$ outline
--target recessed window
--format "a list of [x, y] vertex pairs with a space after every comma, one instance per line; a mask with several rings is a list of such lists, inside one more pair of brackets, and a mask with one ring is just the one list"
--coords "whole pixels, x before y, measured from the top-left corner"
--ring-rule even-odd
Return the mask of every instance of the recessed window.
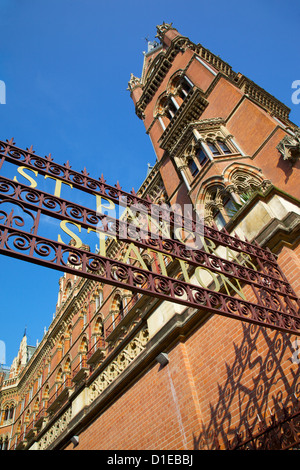
[[178, 91], [179, 96], [184, 100], [189, 93], [193, 86], [191, 82], [185, 77], [184, 76], [180, 83], [180, 85]]
[[202, 167], [205, 164], [208, 159], [208, 157], [206, 153], [205, 152], [201, 146], [200, 149], [198, 151], [196, 156], [199, 163]]
[[218, 155], [220, 154], [220, 150], [212, 143], [208, 142], [208, 144], [209, 148], [213, 155]]
[[192, 176], [196, 176], [199, 172], [199, 170], [193, 158], [190, 158], [188, 162], [188, 166], [190, 171], [192, 175]]
[[222, 229], [229, 221], [232, 216], [236, 213], [238, 209], [237, 205], [230, 194], [226, 191], [224, 187], [220, 186], [214, 186], [209, 189], [206, 195], [205, 200], [205, 216], [206, 222], [210, 225], [215, 223], [218, 229]]
[[187, 163], [190, 173], [193, 178], [200, 172], [202, 168], [209, 159], [207, 154], [204, 149], [201, 147], [195, 151], [193, 150], [188, 158]]
[[232, 153], [230, 149], [228, 147], [223, 141], [217, 140], [217, 143], [221, 150], [224, 154]]
[[207, 144], [211, 152], [214, 156], [223, 155], [225, 155], [233, 153], [234, 151], [230, 149], [228, 145], [223, 141], [219, 139], [215, 140], [217, 141], [211, 142], [207, 142]]

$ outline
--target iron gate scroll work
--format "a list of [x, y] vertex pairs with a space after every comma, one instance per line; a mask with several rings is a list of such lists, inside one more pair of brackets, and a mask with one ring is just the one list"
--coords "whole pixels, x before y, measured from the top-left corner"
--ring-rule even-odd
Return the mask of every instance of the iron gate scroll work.
[[[68, 162], [63, 165], [55, 164], [50, 155], [44, 158], [36, 155], [32, 149], [23, 150], [16, 147], [12, 139], [6, 142], [0, 141], [0, 171], [5, 162], [13, 164], [68, 185], [109, 202], [129, 208], [138, 207], [144, 217], [156, 215], [162, 221], [166, 219], [171, 223], [173, 233], [182, 226], [183, 219], [185, 229], [191, 233], [197, 233], [204, 243], [204, 247], [191, 249], [181, 239], [165, 238], [158, 228], [154, 236], [147, 225], [139, 225], [128, 218], [118, 219], [67, 200], [40, 190], [34, 185], [26, 185], [0, 175], [0, 253], [6, 255], [122, 288], [186, 306], [294, 334], [300, 335], [300, 302], [278, 265], [276, 258], [271, 251], [212, 227], [204, 225], [200, 235], [199, 225], [194, 218], [184, 217], [168, 208], [153, 204], [150, 200], [139, 198], [134, 191], [130, 193], [123, 191], [119, 184], [110, 187], [102, 177], [98, 180], [91, 178], [85, 169], [80, 173], [72, 170]], [[67, 245], [60, 240], [56, 241], [39, 235], [38, 231], [41, 215], [76, 225], [100, 234], [103, 243], [99, 253], [94, 253], [81, 246]], [[114, 238], [128, 244], [128, 250], [135, 250], [136, 259], [133, 264], [127, 250], [126, 262], [106, 257], [105, 246], [106, 237]], [[156, 253], [160, 262], [160, 272], [156, 273], [147, 269], [139, 255], [139, 248]], [[182, 276], [171, 278], [164, 263], [165, 257], [178, 262]], [[242, 290], [234, 287], [240, 284], [251, 287], [256, 302], [247, 300]], [[200, 274], [204, 271], [210, 274], [214, 283], [213, 290], [202, 284]], [[219, 245], [231, 253], [231, 259], [222, 258], [217, 252]], [[197, 284], [190, 282], [190, 269], [196, 274]], [[30, 228], [24, 231], [25, 217], [30, 220]], [[16, 207], [21, 211], [23, 217], [13, 211]], [[7, 204], [12, 210], [4, 210]], [[136, 262], [140, 262], [141, 267], [136, 266]]]

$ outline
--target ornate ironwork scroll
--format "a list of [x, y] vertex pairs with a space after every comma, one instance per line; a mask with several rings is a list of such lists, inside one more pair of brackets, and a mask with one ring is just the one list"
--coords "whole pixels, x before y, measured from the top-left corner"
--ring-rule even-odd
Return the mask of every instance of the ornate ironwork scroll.
[[[129, 220], [117, 220], [106, 215], [1, 176], [0, 181], [0, 253], [66, 272], [69, 272], [109, 284], [199, 309], [292, 333], [299, 334], [300, 328], [299, 301], [280, 269], [273, 254], [267, 250], [212, 228], [204, 226], [202, 236], [212, 241], [215, 246], [221, 245], [241, 254], [250, 256], [252, 268], [246, 263], [224, 259], [216, 254], [202, 249], [187, 249], [186, 245], [174, 239], [164, 239], [160, 236], [155, 237], [142, 227], [130, 226]], [[85, 228], [111, 235], [137, 247], [158, 252], [179, 262], [184, 280], [170, 278], [165, 269], [161, 274], [145, 270], [134, 265], [120, 262], [76, 247], [53, 241], [38, 235], [39, 222], [42, 214], [58, 219], [78, 223]], [[51, 157], [45, 158], [35, 156], [32, 149], [26, 151], [16, 148], [12, 142], [0, 142], [0, 170], [5, 160], [33, 169], [39, 173], [61, 179], [93, 195], [98, 194], [121, 205], [142, 203], [152, 214], [155, 207], [151, 202], [137, 197], [134, 192], [130, 194], [123, 191], [118, 184], [115, 188], [106, 184], [103, 177], [98, 181], [90, 178], [85, 169], [82, 174], [72, 171], [69, 163], [63, 166], [55, 164]], [[224, 293], [222, 288], [211, 290], [205, 286], [192, 284], [189, 279], [187, 266], [192, 266], [194, 271], [205, 270], [220, 277], [225, 284], [229, 278], [251, 286], [257, 302], [255, 303]], [[176, 214], [170, 211], [168, 215], [175, 228], [177, 223]], [[194, 231], [198, 228], [195, 220], [189, 219], [189, 227]], [[21, 215], [14, 211], [15, 207], [21, 210]], [[161, 208], [157, 205], [157, 212], [161, 213]]]
[[299, 450], [300, 444], [300, 404], [298, 400], [296, 400], [287, 408], [283, 407], [281, 411], [276, 414], [275, 413], [271, 415], [268, 421], [266, 420], [261, 421], [256, 432], [252, 429], [249, 428], [245, 437], [239, 434], [228, 444], [228, 450], [286, 450], [290, 449]]
[[[153, 204], [150, 199], [144, 199], [137, 196], [133, 189], [131, 194], [123, 190], [118, 183], [114, 186], [108, 185], [102, 175], [98, 180], [91, 178], [85, 167], [81, 173], [72, 170], [68, 161], [64, 166], [53, 162], [51, 155], [45, 158], [36, 155], [32, 149], [23, 150], [15, 146], [12, 139], [9, 141], [0, 141], [0, 170], [5, 160], [16, 165], [23, 165], [35, 171], [42, 175], [47, 175], [60, 180], [90, 194], [97, 194], [113, 202], [118, 205], [135, 206], [143, 208], [151, 213], [155, 216], [156, 212], [162, 219], [167, 218], [171, 223], [176, 225], [176, 220], [177, 214], [170, 209]], [[269, 250], [264, 250], [259, 246], [232, 236], [225, 232], [221, 232], [215, 228], [204, 226], [203, 236], [217, 244], [230, 247], [235, 250], [251, 254], [257, 257], [261, 257], [267, 261], [277, 261], [273, 253]], [[198, 227], [197, 221], [186, 217], [184, 217], [185, 227], [196, 234]], [[181, 217], [179, 223], [182, 223]]]
[[[51, 217], [76, 223], [80, 223], [83, 227], [92, 229], [113, 236], [126, 242], [133, 243], [140, 248], [158, 251], [165, 255], [197, 267], [206, 268], [213, 272], [246, 282], [260, 289], [268, 288], [281, 294], [293, 294], [290, 285], [283, 279], [276, 263], [270, 253], [261, 251], [252, 245], [251, 252], [246, 244], [244, 253], [250, 254], [258, 253], [258, 263], [260, 271], [243, 266], [230, 260], [225, 260], [212, 253], [208, 253], [203, 249], [193, 250], [187, 249], [183, 243], [173, 239], [151, 238], [151, 232], [132, 225], [127, 220], [119, 220], [65, 200], [0, 176], [0, 208], [3, 203], [11, 203], [11, 208], [15, 204], [22, 208], [23, 212], [29, 214], [32, 219], [32, 226], [29, 232], [37, 234], [39, 214], [42, 213]], [[0, 220], [5, 218], [4, 225], [12, 227], [22, 223], [20, 217], [14, 216], [12, 211], [8, 214], [0, 210]], [[244, 247], [241, 242], [239, 248]]]
[[225, 294], [200, 287], [186, 282], [161, 275], [89, 252], [46, 239], [29, 233], [25, 233], [18, 229], [0, 225], [0, 253], [37, 264], [78, 275], [114, 286], [128, 289], [164, 300], [178, 303], [207, 312], [220, 314], [229, 317], [269, 327], [291, 333], [300, 334], [300, 318], [296, 303], [292, 306], [293, 298], [289, 297], [290, 304], [286, 303], [286, 311], [281, 310], [282, 304], [278, 303], [270, 290], [268, 292], [269, 298], [265, 305], [261, 305], [242, 300]]

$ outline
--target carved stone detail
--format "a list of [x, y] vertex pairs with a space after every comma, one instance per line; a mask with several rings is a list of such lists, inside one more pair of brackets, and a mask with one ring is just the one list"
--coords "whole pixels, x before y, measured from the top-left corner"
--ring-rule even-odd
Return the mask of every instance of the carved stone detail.
[[149, 339], [149, 335], [148, 328], [144, 327], [126, 346], [118, 355], [103, 371], [91, 385], [90, 384], [89, 391], [90, 394], [89, 399], [90, 403], [94, 401], [133, 361], [144, 349]]
[[300, 128], [297, 128], [294, 136], [288, 135], [285, 136], [276, 147], [279, 151], [283, 157], [283, 160], [287, 160], [291, 162], [293, 164], [298, 160], [300, 159]]
[[59, 437], [63, 431], [64, 431], [71, 420], [72, 418], [72, 409], [70, 406], [61, 416], [49, 429], [42, 437], [40, 441], [38, 443], [38, 450], [44, 450], [48, 448], [51, 443], [55, 441], [55, 439]]

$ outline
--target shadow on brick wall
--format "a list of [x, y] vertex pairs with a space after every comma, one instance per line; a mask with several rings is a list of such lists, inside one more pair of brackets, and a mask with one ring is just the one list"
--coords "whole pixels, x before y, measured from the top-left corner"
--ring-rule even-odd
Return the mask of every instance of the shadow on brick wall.
[[[218, 383], [218, 403], [210, 403], [210, 419], [202, 424], [202, 429], [198, 435], [194, 435], [194, 449], [198, 450], [207, 449], [226, 449], [235, 448], [239, 442], [244, 442], [252, 436], [261, 432], [273, 423], [277, 423], [285, 419], [290, 411], [295, 409], [295, 403], [299, 406], [298, 398], [300, 397], [300, 382], [298, 352], [294, 350], [295, 342], [295, 336], [292, 340], [289, 335], [256, 326], [242, 323], [243, 327], [243, 340], [238, 344], [234, 343], [235, 355], [233, 362], [225, 365], [227, 370], [225, 383]], [[278, 432], [283, 433], [282, 429]]]

